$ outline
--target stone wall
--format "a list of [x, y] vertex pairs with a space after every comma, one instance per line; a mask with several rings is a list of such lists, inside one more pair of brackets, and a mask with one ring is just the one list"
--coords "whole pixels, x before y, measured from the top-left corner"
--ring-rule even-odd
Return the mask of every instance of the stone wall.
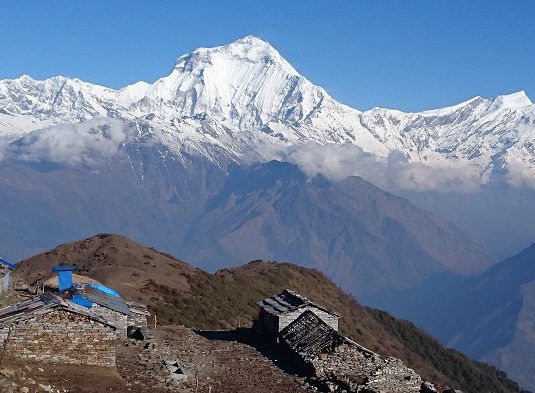
[[128, 326], [134, 326], [144, 328], [148, 328], [148, 321], [147, 319], [150, 315], [147, 305], [130, 301], [126, 302], [132, 314], [127, 317], [127, 322]]
[[12, 276], [11, 271], [10, 271], [6, 269], [0, 269], [0, 294], [1, 294], [8, 291], [11, 287], [12, 281]]
[[127, 315], [120, 313], [99, 305], [94, 302], [92, 306], [88, 311], [90, 314], [103, 319], [108, 322], [112, 325], [116, 327], [116, 332], [117, 337], [122, 338], [127, 337], [127, 325], [128, 327]]
[[[115, 367], [115, 345], [116, 335], [112, 328], [84, 316], [64, 310], [57, 309], [48, 313], [40, 315], [11, 326], [12, 330], [6, 348], [8, 354], [14, 357], [46, 362], [78, 364], [111, 367]], [[8, 333], [9, 327], [0, 330], [0, 345], [3, 345]]]
[[379, 366], [382, 362], [381, 358], [377, 355], [361, 351], [348, 344], [343, 344], [335, 349], [332, 354], [324, 354], [309, 360], [314, 368], [316, 377], [324, 377], [334, 375], [341, 377], [351, 383], [360, 383], [368, 376], [372, 374]]
[[144, 314], [137, 313], [133, 311], [131, 315], [127, 317], [127, 325], [130, 326], [135, 326], [143, 328], [147, 328], [148, 324], [147, 323], [147, 316]]
[[269, 313], [262, 309], [261, 308], [258, 318], [255, 322], [255, 326], [259, 327], [265, 333], [276, 339], [278, 333], [279, 317], [275, 315]]
[[311, 306], [306, 306], [293, 311], [282, 314], [279, 317], [279, 323], [278, 330], [279, 332], [295, 320], [304, 312], [307, 310], [311, 311], [323, 320], [324, 322], [338, 332], [338, 317], [324, 311], [318, 308]]

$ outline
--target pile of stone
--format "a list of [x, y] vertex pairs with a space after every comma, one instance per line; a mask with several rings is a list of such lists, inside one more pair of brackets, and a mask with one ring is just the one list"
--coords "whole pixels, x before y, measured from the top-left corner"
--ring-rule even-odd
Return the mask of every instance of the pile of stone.
[[314, 374], [318, 378], [338, 380], [342, 381], [354, 389], [358, 386], [362, 384], [366, 377], [370, 375], [378, 369], [381, 363], [379, 355], [369, 352], [362, 351], [355, 347], [347, 343], [338, 347], [330, 354], [322, 354], [309, 360], [314, 370]]
[[422, 383], [423, 382], [420, 376], [413, 370], [405, 366], [401, 360], [396, 358], [391, 357], [384, 360], [380, 365], [368, 378], [364, 386], [366, 392], [381, 393], [398, 392], [417, 393], [421, 391]]
[[348, 341], [329, 354], [323, 354], [307, 360], [314, 370], [315, 377], [313, 381], [316, 386], [322, 386], [324, 390], [336, 392], [387, 393], [393, 392], [404, 393], [433, 392], [434, 386], [428, 382], [424, 382], [420, 376], [413, 370], [405, 366], [401, 360], [393, 357], [383, 359], [378, 355]]

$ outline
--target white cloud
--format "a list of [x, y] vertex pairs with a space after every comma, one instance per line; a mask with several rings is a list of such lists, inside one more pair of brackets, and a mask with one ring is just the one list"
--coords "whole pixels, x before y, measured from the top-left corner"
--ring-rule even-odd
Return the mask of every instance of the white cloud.
[[525, 186], [530, 188], [535, 189], [535, 170], [531, 167], [527, 166], [523, 161], [519, 159], [514, 157], [514, 155], [510, 155], [508, 158], [508, 170], [505, 176], [507, 182], [512, 185], [517, 187], [521, 187]]
[[340, 180], [350, 176], [359, 176], [384, 189], [406, 189], [422, 191], [431, 190], [469, 192], [474, 192], [478, 190], [482, 183], [479, 171], [467, 162], [452, 162], [447, 160], [434, 162], [432, 167], [423, 163], [409, 163], [402, 152], [394, 151], [386, 158], [377, 157], [352, 144], [330, 144], [322, 145], [312, 142], [301, 145], [297, 145], [287, 148], [279, 146], [263, 147], [262, 156], [268, 160], [275, 159], [290, 162], [299, 166], [303, 172], [312, 177], [322, 175], [332, 180]]
[[45, 161], [73, 165], [91, 165], [101, 158], [111, 156], [118, 152], [121, 145], [127, 140], [128, 128], [123, 121], [109, 119], [95, 119], [80, 123], [59, 125], [32, 132], [7, 147], [3, 152], [14, 153], [18, 160], [33, 162]]
[[384, 175], [385, 165], [376, 158], [355, 145], [347, 144], [340, 145], [334, 144], [320, 145], [316, 143], [306, 143], [308, 144], [290, 147], [284, 156], [284, 160], [297, 164], [308, 176], [315, 176], [320, 174], [334, 180], [340, 180], [349, 176], [353, 176], [357, 175], [366, 178], [372, 177], [377, 178]]

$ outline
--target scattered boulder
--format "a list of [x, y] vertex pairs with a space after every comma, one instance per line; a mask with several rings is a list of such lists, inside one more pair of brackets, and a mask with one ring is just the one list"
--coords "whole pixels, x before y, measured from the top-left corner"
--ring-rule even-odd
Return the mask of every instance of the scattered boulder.
[[424, 381], [421, 386], [420, 391], [420, 393], [438, 393], [438, 392], [435, 387], [432, 383], [428, 381]]

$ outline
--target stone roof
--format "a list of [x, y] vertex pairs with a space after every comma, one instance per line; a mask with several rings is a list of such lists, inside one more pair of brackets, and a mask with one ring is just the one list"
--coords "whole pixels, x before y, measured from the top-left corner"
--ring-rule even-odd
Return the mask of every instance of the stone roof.
[[101, 318], [89, 314], [84, 308], [66, 300], [50, 292], [45, 292], [42, 294], [31, 298], [11, 305], [0, 310], [0, 328], [7, 327], [32, 318], [36, 316], [43, 315], [58, 309], [84, 316], [116, 330], [116, 327], [112, 323]]
[[325, 352], [332, 352], [338, 346], [345, 342], [345, 338], [310, 310], [306, 310], [294, 321], [283, 329], [279, 334], [279, 338], [292, 350], [304, 358], [313, 357]]
[[151, 315], [149, 311], [148, 312], [148, 307], [147, 305], [131, 301], [126, 301], [127, 304], [132, 314], [136, 314], [140, 315], [149, 316]]
[[309, 306], [322, 310], [336, 317], [340, 317], [340, 315], [335, 312], [317, 304], [305, 297], [289, 289], [285, 289], [282, 293], [270, 297], [257, 302], [256, 305], [267, 312], [274, 315], [279, 315], [296, 310], [297, 309]]

